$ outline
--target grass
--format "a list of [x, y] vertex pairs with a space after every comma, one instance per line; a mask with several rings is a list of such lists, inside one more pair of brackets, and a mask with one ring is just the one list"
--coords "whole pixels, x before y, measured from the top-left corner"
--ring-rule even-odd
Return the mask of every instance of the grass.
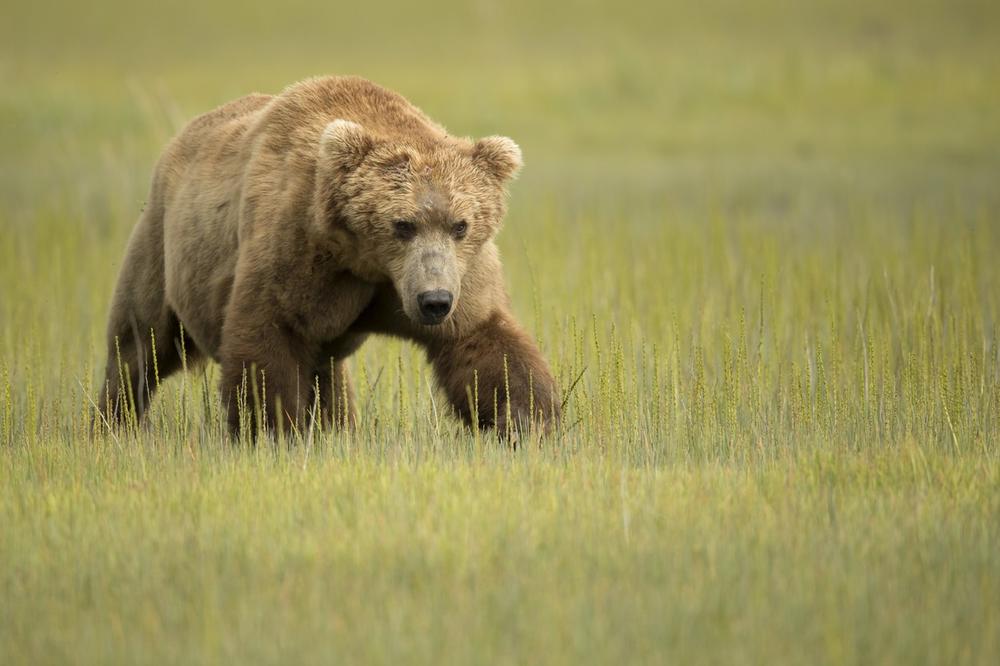
[[[483, 663], [995, 663], [1000, 657], [1000, 87], [1000, 22], [994, 3], [741, 3], [720, 0], [688, 5], [419, 4], [384, 10], [290, 2], [281, 6], [36, 3], [7, 9], [0, 31], [0, 526], [0, 663]], [[560, 430], [513, 453], [485, 433], [468, 432], [447, 411], [421, 354], [399, 341], [373, 340], [352, 361], [361, 407], [359, 429], [245, 449], [227, 443], [216, 395], [217, 367], [166, 380], [142, 429], [118, 434], [89, 431], [103, 354], [103, 327], [115, 274], [159, 149], [186, 119], [225, 100], [323, 72], [360, 73], [401, 91], [457, 133], [509, 133], [524, 147], [526, 163], [500, 240], [515, 308], [550, 358], [567, 401]]]

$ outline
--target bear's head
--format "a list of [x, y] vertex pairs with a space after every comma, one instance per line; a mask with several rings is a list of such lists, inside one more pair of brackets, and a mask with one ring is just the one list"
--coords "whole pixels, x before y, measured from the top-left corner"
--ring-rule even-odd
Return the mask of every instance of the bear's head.
[[352, 272], [366, 280], [391, 280], [409, 319], [423, 326], [443, 323], [456, 308], [467, 267], [497, 232], [505, 213], [506, 186], [522, 166], [521, 150], [513, 140], [495, 135], [475, 142], [451, 137], [433, 141], [411, 142], [383, 138], [350, 120], [335, 120], [326, 126], [321, 137], [317, 175], [317, 195], [322, 200], [323, 224], [342, 237], [338, 244], [350, 255], [344, 258]]

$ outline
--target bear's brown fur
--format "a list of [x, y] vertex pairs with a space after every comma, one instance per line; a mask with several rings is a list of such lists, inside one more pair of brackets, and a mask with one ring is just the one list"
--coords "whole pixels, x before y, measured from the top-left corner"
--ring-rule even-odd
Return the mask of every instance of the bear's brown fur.
[[108, 422], [145, 411], [157, 380], [180, 368], [182, 347], [189, 364], [207, 356], [222, 364], [221, 392], [233, 431], [239, 428], [248, 389], [261, 398], [268, 423], [302, 427], [315, 400], [322, 407], [324, 422], [350, 423], [356, 418], [345, 360], [373, 333], [406, 337], [424, 347], [450, 403], [465, 420], [504, 428], [537, 419], [547, 425], [560, 411], [555, 382], [537, 347], [511, 314], [494, 237], [505, 213], [506, 184], [521, 167], [520, 148], [506, 137], [488, 137], [475, 142], [452, 136], [401, 96], [357, 77], [325, 77], [294, 84], [278, 96], [251, 95], [229, 103], [192, 121], [167, 147], [155, 170], [149, 200], [129, 242], [111, 307], [106, 382], [99, 409]]

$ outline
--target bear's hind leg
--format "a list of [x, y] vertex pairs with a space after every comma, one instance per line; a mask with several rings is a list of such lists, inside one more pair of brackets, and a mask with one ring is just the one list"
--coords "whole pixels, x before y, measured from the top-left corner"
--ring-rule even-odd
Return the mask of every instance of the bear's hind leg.
[[109, 326], [108, 337], [108, 359], [98, 405], [101, 417], [107, 426], [113, 427], [135, 418], [136, 422], [142, 419], [160, 382], [186, 364], [196, 364], [200, 359], [200, 352], [188, 336], [183, 334], [179, 323], [174, 314], [168, 311], [156, 321], [137, 318], [134, 312], [116, 312]]
[[180, 323], [165, 301], [161, 226], [159, 217], [147, 210], [133, 232], [116, 287], [107, 330], [107, 362], [105, 375], [98, 400], [99, 418], [105, 427], [114, 427], [133, 418], [138, 422], [146, 410], [158, 383], [182, 366], [182, 347], [188, 363], [194, 363], [200, 355], [190, 338], [182, 334]]

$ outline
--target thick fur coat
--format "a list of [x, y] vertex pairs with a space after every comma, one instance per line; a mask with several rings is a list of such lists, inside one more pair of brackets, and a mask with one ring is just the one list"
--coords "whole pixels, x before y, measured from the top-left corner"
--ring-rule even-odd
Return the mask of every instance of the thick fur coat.
[[[506, 185], [521, 167], [521, 149], [507, 137], [489, 137], [476, 141], [454, 137], [401, 96], [357, 77], [324, 77], [295, 84], [277, 96], [249, 95], [195, 119], [168, 145], [156, 167], [147, 204], [130, 240], [113, 299], [108, 330], [108, 367], [100, 408], [109, 423], [144, 411], [159, 379], [180, 368], [183, 347], [189, 364], [210, 357], [222, 366], [221, 394], [234, 432], [261, 413], [269, 425], [302, 426], [313, 404], [320, 404], [325, 421], [348, 424], [356, 418], [346, 361], [371, 333], [401, 336], [425, 347], [441, 388], [463, 419], [506, 429], [533, 421], [547, 425], [558, 415], [559, 401], [553, 378], [536, 345], [511, 314], [495, 239], [505, 213]], [[263, 410], [249, 408], [251, 391]]]

